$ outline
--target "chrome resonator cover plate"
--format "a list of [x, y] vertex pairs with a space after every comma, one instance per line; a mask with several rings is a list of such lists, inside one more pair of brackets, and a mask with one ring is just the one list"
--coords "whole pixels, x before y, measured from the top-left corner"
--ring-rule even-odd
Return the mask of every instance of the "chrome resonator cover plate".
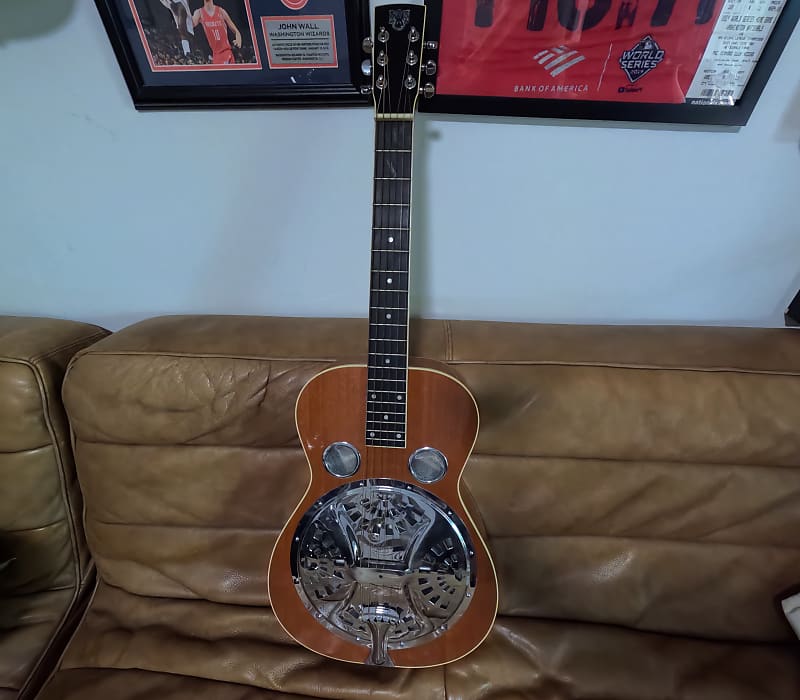
[[430, 641], [444, 632], [460, 618], [471, 601], [476, 581], [476, 565], [473, 545], [463, 521], [440, 499], [415, 485], [388, 479], [369, 479], [346, 484], [327, 493], [308, 510], [299, 523], [292, 541], [291, 564], [295, 588], [306, 607], [325, 628], [341, 637], [370, 649], [368, 664], [391, 665], [387, 650], [407, 648]]

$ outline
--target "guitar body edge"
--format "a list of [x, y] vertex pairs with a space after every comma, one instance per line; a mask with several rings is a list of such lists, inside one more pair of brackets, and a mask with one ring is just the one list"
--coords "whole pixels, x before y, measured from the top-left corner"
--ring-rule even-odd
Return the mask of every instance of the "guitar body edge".
[[[455, 623], [438, 636], [416, 646], [389, 649], [390, 665], [401, 668], [417, 668], [439, 666], [459, 659], [473, 651], [489, 633], [497, 613], [498, 593], [496, 573], [486, 542], [479, 514], [472, 515], [473, 500], [462, 480], [463, 471], [477, 438], [479, 423], [477, 404], [465, 385], [448, 373], [436, 368], [438, 363], [424, 361], [425, 367], [413, 366], [408, 369], [406, 443], [404, 448], [373, 447], [365, 445], [367, 365], [341, 365], [324, 370], [310, 379], [300, 392], [295, 407], [296, 427], [309, 465], [310, 479], [306, 491], [278, 536], [269, 562], [268, 581], [270, 603], [280, 624], [291, 637], [310, 650], [329, 658], [352, 663], [367, 664], [371, 649], [333, 632], [317, 621], [301, 600], [292, 577], [292, 540], [303, 517], [326, 494], [349, 483], [372, 479], [386, 479], [412, 485], [427, 492], [446, 504], [467, 528], [475, 554], [475, 584], [471, 600]], [[409, 473], [408, 458], [420, 447], [435, 447], [447, 457], [448, 469], [443, 479], [431, 484], [421, 484]], [[322, 461], [322, 453], [329, 444], [342, 441], [351, 443], [362, 455], [360, 468], [350, 477], [336, 478], [326, 470]]]

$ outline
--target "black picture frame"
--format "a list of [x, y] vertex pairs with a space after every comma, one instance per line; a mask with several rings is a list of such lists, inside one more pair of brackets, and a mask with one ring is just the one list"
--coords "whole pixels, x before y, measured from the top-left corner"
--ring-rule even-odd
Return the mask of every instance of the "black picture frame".
[[[365, 79], [361, 71], [362, 50], [361, 42], [368, 33], [369, 22], [368, 5], [357, 0], [341, 0], [346, 17], [346, 40], [348, 59], [347, 79], [336, 83], [285, 85], [254, 84], [248, 85], [215, 85], [212, 78], [207, 85], [188, 84], [184, 85], [148, 85], [148, 69], [142, 66], [141, 57], [137, 61], [137, 51], [141, 51], [141, 47], [134, 48], [131, 37], [131, 19], [120, 12], [120, 3], [113, 0], [94, 0], [115, 54], [135, 108], [142, 111], [156, 110], [229, 109], [288, 107], [364, 106], [370, 104], [370, 96], [361, 90]], [[269, 70], [265, 58], [262, 70]]]
[[[595, 120], [736, 127], [746, 125], [780, 56], [800, 17], [800, 0], [787, 0], [740, 99], [733, 105], [631, 103], [581, 100], [555, 99], [536, 97], [504, 97], [443, 94], [440, 89], [433, 98], [419, 101], [420, 112], [438, 114], [588, 120]], [[440, 40], [442, 23], [442, 0], [427, 0], [428, 7], [426, 33], [427, 39]]]

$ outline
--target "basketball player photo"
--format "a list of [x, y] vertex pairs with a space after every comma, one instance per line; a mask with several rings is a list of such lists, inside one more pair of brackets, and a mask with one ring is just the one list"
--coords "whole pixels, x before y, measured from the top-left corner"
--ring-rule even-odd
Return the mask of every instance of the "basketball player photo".
[[261, 63], [258, 50], [254, 43], [253, 21], [250, 8], [244, 0], [128, 0], [152, 71], [232, 70], [261, 69]]

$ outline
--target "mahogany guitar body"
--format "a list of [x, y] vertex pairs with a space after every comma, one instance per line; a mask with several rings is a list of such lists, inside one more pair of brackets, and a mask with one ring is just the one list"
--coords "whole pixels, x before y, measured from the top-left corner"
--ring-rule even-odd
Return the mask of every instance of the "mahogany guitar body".
[[[476, 402], [464, 385], [445, 372], [427, 367], [408, 367], [405, 447], [368, 447], [366, 429], [367, 366], [345, 365], [321, 372], [306, 384], [296, 402], [297, 430], [310, 467], [310, 480], [305, 494], [275, 542], [268, 575], [270, 603], [281, 625], [298, 643], [324, 656], [347, 662], [402, 667], [428, 667], [444, 664], [469, 654], [488, 635], [497, 613], [498, 591], [495, 570], [461, 477], [477, 436], [479, 419]], [[411, 457], [420, 449], [433, 448], [447, 459], [446, 473], [432, 484], [418, 481], [409, 468]], [[338, 442], [352, 446], [360, 455], [359, 469], [349, 476], [335, 476], [326, 468], [323, 456], [327, 447]], [[376, 540], [374, 551], [370, 549], [370, 537]], [[360, 522], [365, 531], [356, 536]]]

